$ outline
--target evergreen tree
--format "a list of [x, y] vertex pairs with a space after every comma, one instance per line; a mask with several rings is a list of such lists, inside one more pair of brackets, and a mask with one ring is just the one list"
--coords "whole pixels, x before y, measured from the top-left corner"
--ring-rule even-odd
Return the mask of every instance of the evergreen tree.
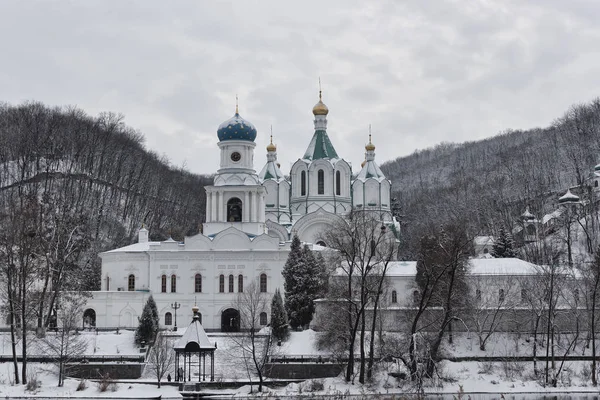
[[155, 308], [156, 306], [152, 297], [150, 296], [144, 307], [141, 317], [139, 319], [139, 324], [136, 330], [135, 335], [135, 343], [140, 346], [143, 342], [148, 343], [153, 340], [154, 336], [158, 329], [158, 325], [154, 313], [152, 309], [153, 302]]
[[299, 327], [309, 325], [315, 309], [314, 300], [321, 294], [322, 288], [321, 282], [323, 274], [321, 271], [321, 264], [315, 257], [310, 249], [306, 246], [302, 247], [299, 239], [296, 235], [292, 241], [291, 250], [283, 270], [285, 297], [285, 307], [291, 327], [295, 329]]
[[517, 257], [517, 253], [514, 247], [514, 242], [512, 236], [502, 228], [500, 228], [498, 238], [496, 239], [492, 249], [492, 253], [491, 253], [494, 258], [510, 258]]
[[159, 328], [159, 318], [157, 306], [155, 301], [154, 300], [152, 295], [150, 295], [147, 301], [152, 313], [152, 318], [154, 323], [155, 329], [156, 330], [160, 329]]
[[278, 288], [273, 297], [271, 307], [271, 326], [272, 334], [277, 340], [282, 341], [286, 340], [289, 335], [288, 322], [287, 315], [284, 306], [282, 297]]

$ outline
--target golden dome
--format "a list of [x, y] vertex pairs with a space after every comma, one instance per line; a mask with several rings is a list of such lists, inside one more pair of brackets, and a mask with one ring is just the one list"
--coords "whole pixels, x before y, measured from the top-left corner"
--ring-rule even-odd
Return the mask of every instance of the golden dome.
[[196, 305], [195, 304], [192, 308], [192, 310], [194, 314], [198, 313], [199, 309], [200, 308]]
[[361, 164], [361, 168], [365, 168], [363, 167], [365, 166], [367, 162], [365, 159]]
[[365, 150], [368, 151], [374, 151], [375, 149], [375, 145], [372, 143], [371, 138], [371, 134], [369, 134], [369, 143], [365, 146]]
[[266, 149], [268, 152], [272, 152], [276, 151], [276, 145], [274, 145], [272, 140], [272, 136], [271, 134], [270, 143], [271, 144], [267, 145]]
[[327, 115], [329, 111], [328, 108], [322, 101], [321, 90], [319, 93], [319, 101], [313, 108], [313, 113], [315, 116], [318, 115]]

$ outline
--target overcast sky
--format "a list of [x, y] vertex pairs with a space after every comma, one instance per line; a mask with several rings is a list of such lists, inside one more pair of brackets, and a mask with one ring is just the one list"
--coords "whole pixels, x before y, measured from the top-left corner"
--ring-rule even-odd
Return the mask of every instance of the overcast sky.
[[218, 167], [217, 126], [234, 114], [236, 92], [240, 97], [240, 114], [258, 128], [255, 169], [262, 168], [271, 124], [282, 168], [287, 173], [292, 162], [302, 156], [313, 134], [312, 108], [318, 99], [318, 77], [322, 81], [323, 99], [330, 109], [328, 132], [338, 153], [359, 170], [370, 123], [379, 163], [446, 141], [459, 142], [484, 138], [504, 130], [547, 126], [572, 104], [588, 101], [600, 95], [600, 3], [595, 0], [481, 1], [324, 1], [238, 1], [233, 4], [216, 1], [5, 1], [0, 2], [0, 100], [15, 104], [31, 99], [51, 105], [76, 105], [93, 115], [106, 110], [124, 114], [126, 123], [144, 133], [147, 148], [169, 158], [172, 163], [198, 173], [213, 173]]

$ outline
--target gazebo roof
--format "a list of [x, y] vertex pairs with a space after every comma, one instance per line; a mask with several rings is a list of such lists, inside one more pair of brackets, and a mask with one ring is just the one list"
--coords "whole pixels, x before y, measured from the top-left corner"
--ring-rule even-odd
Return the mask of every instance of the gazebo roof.
[[184, 334], [175, 345], [174, 348], [176, 352], [185, 352], [212, 351], [216, 350], [216, 344], [212, 344], [209, 340], [207, 335], [201, 324], [196, 314], [191, 323]]

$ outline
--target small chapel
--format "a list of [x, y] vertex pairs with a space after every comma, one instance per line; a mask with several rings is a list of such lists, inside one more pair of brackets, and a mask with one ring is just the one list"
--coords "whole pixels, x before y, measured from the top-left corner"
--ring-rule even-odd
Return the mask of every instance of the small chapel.
[[[375, 160], [375, 148], [370, 135], [365, 150], [365, 160], [358, 171], [354, 172], [351, 164], [338, 155], [327, 133], [328, 110], [319, 91], [319, 100], [313, 108], [314, 130], [304, 154], [292, 166], [288, 177], [282, 173], [277, 157], [277, 149], [272, 137], [266, 149], [266, 162], [258, 173], [254, 166], [255, 140], [258, 134], [254, 125], [240, 115], [237, 104], [234, 116], [219, 125], [217, 132], [220, 163], [211, 186], [206, 186], [206, 219], [201, 233], [179, 242], [172, 239], [160, 242], [149, 241], [149, 232], [142, 226], [136, 243], [102, 253], [102, 287], [88, 301], [84, 315], [88, 325], [107, 328], [135, 328], [149, 295], [153, 296], [158, 308], [161, 328], [176, 329], [178, 317], [182, 323], [195, 317], [206, 331], [236, 331], [241, 330], [239, 313], [235, 306], [237, 295], [253, 282], [262, 292], [273, 295], [276, 289], [283, 289], [282, 270], [288, 256], [292, 237], [296, 235], [314, 251], [327, 247], [323, 234], [334, 222], [341, 220], [352, 208], [372, 211], [383, 223], [394, 224], [391, 209], [391, 183], [384, 175]], [[260, 316], [260, 325], [269, 324], [270, 310], [265, 310]], [[191, 315], [192, 305], [197, 305], [195, 315]]]

